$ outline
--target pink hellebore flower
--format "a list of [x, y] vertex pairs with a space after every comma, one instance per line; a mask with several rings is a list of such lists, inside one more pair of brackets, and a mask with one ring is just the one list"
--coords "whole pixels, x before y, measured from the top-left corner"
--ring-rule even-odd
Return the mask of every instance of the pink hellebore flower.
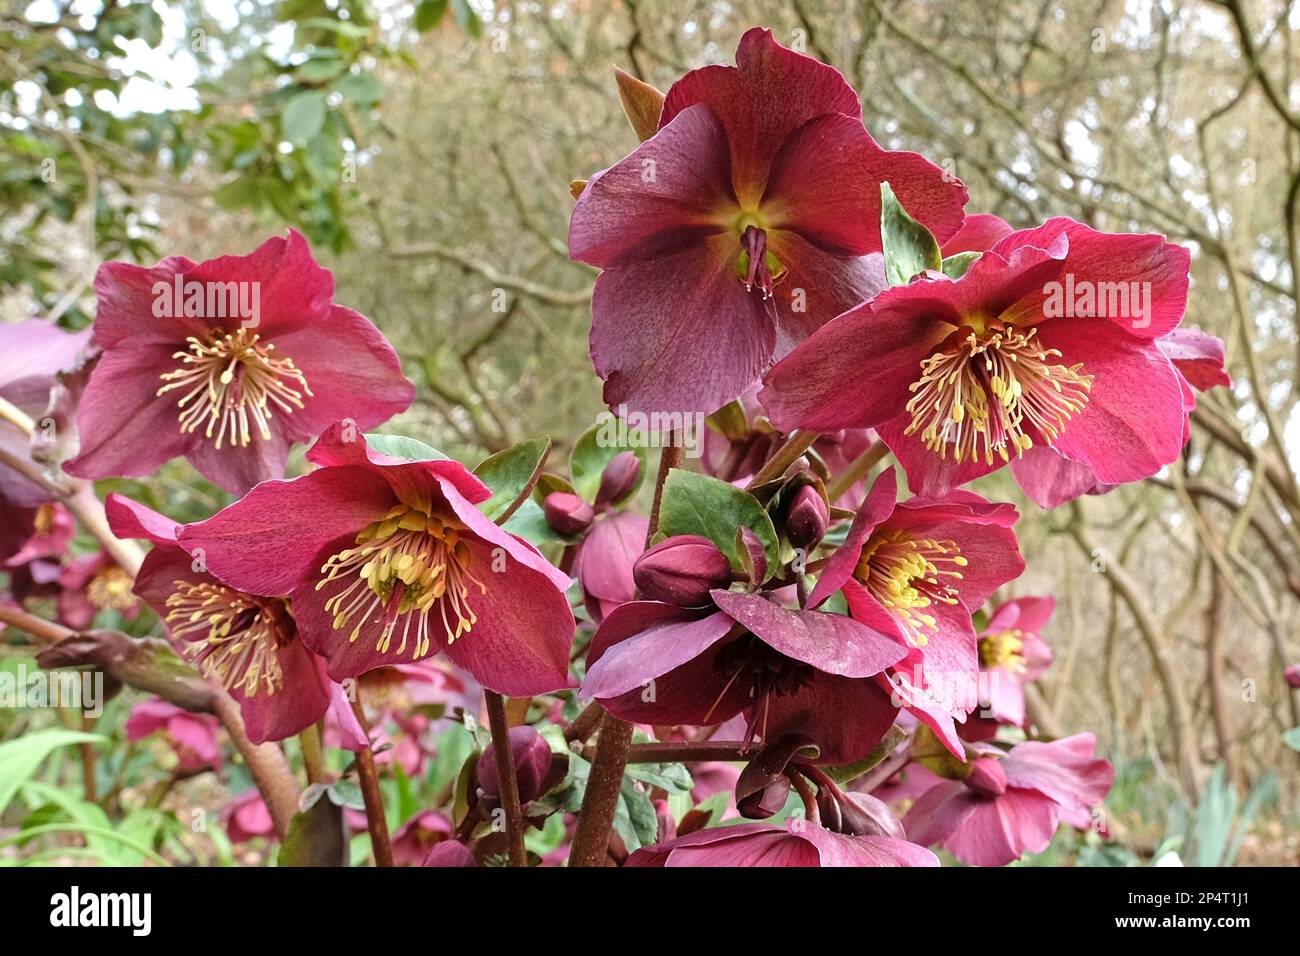
[[222, 809], [220, 817], [224, 824], [226, 832], [232, 843], [244, 843], [258, 837], [274, 839], [274, 823], [269, 811], [258, 790], [254, 787], [236, 797]]
[[58, 620], [74, 630], [84, 630], [90, 626], [100, 611], [113, 610], [127, 620], [132, 620], [138, 616], [141, 602], [133, 591], [133, 578], [102, 548], [100, 551], [73, 559], [62, 567], [58, 580]]
[[582, 695], [600, 700], [609, 711], [625, 720], [658, 726], [720, 724], [741, 713], [746, 716], [747, 742], [772, 740], [784, 733], [798, 733], [815, 740], [824, 763], [847, 763], [867, 755], [892, 724], [898, 713], [873, 678], [902, 657], [905, 650], [887, 638], [843, 615], [783, 608], [766, 594], [713, 589], [706, 607], [685, 607], [663, 601], [633, 601], [619, 607], [604, 620], [591, 643]]
[[668, 90], [656, 134], [621, 161], [592, 178], [574, 208], [569, 233], [570, 257], [603, 268], [592, 297], [591, 355], [610, 407], [626, 404], [636, 411], [712, 411], [739, 395], [772, 361], [824, 322], [884, 287], [880, 249], [880, 184], [888, 180], [912, 213], [941, 238], [952, 234], [961, 222], [967, 189], [918, 154], [883, 150], [863, 128], [859, 98], [837, 70], [779, 45], [768, 30], [752, 29], [740, 41], [734, 66], [709, 66], [688, 73]]
[[909, 710], [934, 729], [956, 756], [964, 753], [952, 719], [962, 720], [977, 705], [978, 673], [977, 641], [970, 615], [1001, 585], [1018, 576], [1025, 568], [1011, 526], [1019, 517], [1013, 505], [991, 503], [969, 492], [955, 490], [940, 498], [915, 498], [896, 504], [896, 478], [891, 468], [878, 477], [839, 549], [831, 556], [807, 603], [814, 608], [842, 589], [853, 618], [898, 642], [907, 653], [881, 680]]
[[451, 838], [453, 831], [451, 823], [442, 815], [429, 809], [416, 814], [400, 826], [393, 834], [391, 844], [394, 866], [421, 866], [435, 845]]
[[338, 681], [384, 665], [414, 662], [442, 651], [489, 689], [510, 696], [530, 696], [569, 687], [568, 664], [575, 623], [565, 592], [570, 580], [523, 540], [499, 528], [475, 506], [491, 497], [490, 490], [461, 464], [447, 459], [412, 461], [378, 453], [345, 422], [328, 429], [307, 454], [318, 470], [293, 480], [265, 482], [210, 519], [182, 529], [179, 543], [228, 585], [266, 597], [288, 595], [302, 641], [327, 660], [330, 677]]
[[162, 732], [176, 753], [182, 770], [197, 771], [209, 768], [220, 771], [222, 761], [217, 736], [219, 725], [218, 719], [209, 714], [192, 713], [159, 698], [152, 698], [135, 705], [129, 715], [124, 727], [128, 740], [137, 741], [157, 732]]
[[836, 833], [802, 820], [792, 819], [784, 827], [763, 823], [731, 825], [697, 831], [669, 842], [638, 850], [629, 857], [625, 866], [636, 867], [933, 867], [940, 865], [931, 851], [906, 840], [881, 836], [861, 836]]
[[1023, 597], [1006, 602], [995, 610], [979, 637], [978, 650], [981, 673], [981, 717], [985, 716], [998, 723], [1021, 727], [1026, 721], [1024, 686], [1040, 678], [1052, 662], [1053, 654], [1039, 633], [1054, 612], [1055, 602], [1052, 597]]
[[6, 552], [3, 542], [9, 540], [12, 533], [16, 542], [25, 533], [29, 534], [11, 555], [0, 563], [0, 568], [12, 573], [22, 568], [31, 570], [33, 579], [43, 583], [48, 583], [58, 578], [60, 561], [67, 552], [75, 533], [75, 521], [65, 507], [56, 503], [42, 504], [33, 509], [20, 509], [25, 513], [10, 520], [4, 518], [4, 504], [0, 503], [0, 556]]
[[[33, 421], [39, 422], [48, 408], [56, 374], [73, 366], [89, 340], [89, 332], [72, 334], [47, 321], [33, 318], [12, 324], [0, 324], [0, 399]], [[48, 491], [12, 469], [0, 463], [0, 562], [20, 552], [39, 530], [37, 509], [52, 500]], [[0, 413], [0, 453], [25, 461], [30, 457], [31, 436], [4, 415]]]
[[104, 352], [84, 392], [77, 417], [82, 452], [65, 466], [68, 473], [87, 478], [149, 475], [171, 458], [184, 456], [204, 475], [230, 492], [241, 493], [262, 480], [282, 477], [289, 446], [310, 440], [334, 422], [349, 418], [364, 430], [408, 408], [414, 393], [391, 346], [367, 317], [332, 302], [334, 277], [314, 261], [305, 239], [292, 229], [287, 238], [273, 237], [247, 256], [226, 256], [198, 263], [182, 257], [168, 257], [150, 269], [116, 261], [102, 265], [94, 281], [98, 304], [93, 337]]
[[647, 518], [627, 511], [613, 511], [597, 517], [578, 547], [572, 570], [579, 581], [586, 609], [594, 622], [598, 624], [615, 608], [633, 598], [635, 590], [632, 574], [633, 563], [643, 550], [649, 524]]
[[1108, 761], [1094, 758], [1095, 737], [1087, 732], [1047, 743], [1031, 741], [1016, 745], [1004, 756], [985, 756], [975, 759], [969, 781], [944, 780], [918, 798], [902, 821], [910, 838], [923, 845], [941, 844], [963, 862], [974, 866], [1000, 866], [1017, 859], [1024, 853], [1045, 850], [1061, 821], [1081, 829], [1090, 826], [1092, 810], [1102, 802], [1114, 782], [1114, 769]]
[[[1157, 343], [1183, 319], [1187, 296], [1189, 252], [1157, 235], [1104, 234], [1066, 218], [1054, 218], [1039, 228], [1006, 233], [975, 261], [960, 279], [931, 272], [888, 290], [830, 322], [768, 374], [760, 397], [778, 428], [825, 430], [874, 426], [906, 470], [910, 487], [918, 494], [939, 494], [990, 472], [1042, 445], [1092, 470], [1100, 483], [1117, 484], [1146, 478], [1177, 457], [1184, 443], [1186, 414], [1182, 378]], [[870, 389], [848, 387], [863, 380], [873, 383]]]
[[120, 537], [144, 538], [153, 544], [136, 579], [134, 591], [160, 616], [179, 653], [223, 686], [240, 705], [249, 738], [255, 743], [288, 738], [321, 719], [329, 706], [330, 690], [323, 662], [300, 641], [294, 620], [283, 598], [259, 596], [237, 590], [208, 572], [177, 543], [183, 526], [141, 504], [117, 494], [109, 494], [105, 507], [112, 531]]

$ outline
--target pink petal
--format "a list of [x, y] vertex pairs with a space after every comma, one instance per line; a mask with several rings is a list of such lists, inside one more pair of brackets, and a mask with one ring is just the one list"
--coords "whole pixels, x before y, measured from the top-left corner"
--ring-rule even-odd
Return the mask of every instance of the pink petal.
[[998, 216], [985, 213], [978, 213], [966, 216], [958, 231], [941, 245], [941, 255], [946, 258], [963, 252], [984, 252], [1013, 231], [1012, 227]]
[[714, 613], [701, 617], [660, 602], [630, 602], [614, 610], [602, 624], [589, 652], [587, 673], [582, 688], [582, 696], [600, 699], [620, 696], [693, 660], [722, 640], [732, 630], [733, 622], [726, 614]]
[[1031, 500], [1043, 508], [1051, 509], [1087, 493], [1094, 493], [1106, 487], [1098, 481], [1095, 471], [1087, 464], [1066, 459], [1050, 446], [1036, 445], [1028, 450], [1021, 456], [1013, 457], [1010, 464], [1015, 479]]
[[792, 693], [770, 696], [756, 715], [756, 725], [765, 740], [773, 740], [788, 733], [809, 736], [819, 747], [818, 762], [830, 765], [847, 764], [863, 758], [878, 745], [899, 715], [888, 695], [871, 680], [846, 677], [815, 671], [811, 681]]

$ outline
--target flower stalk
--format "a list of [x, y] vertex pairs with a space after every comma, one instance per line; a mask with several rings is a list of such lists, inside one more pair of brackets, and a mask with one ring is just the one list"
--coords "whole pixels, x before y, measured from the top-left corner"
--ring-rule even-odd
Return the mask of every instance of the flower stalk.
[[510, 865], [516, 867], [527, 866], [527, 859], [524, 843], [523, 820], [515, 761], [510, 743], [504, 698], [492, 691], [484, 689], [484, 695], [499, 781], [500, 803], [505, 814], [506, 832]]

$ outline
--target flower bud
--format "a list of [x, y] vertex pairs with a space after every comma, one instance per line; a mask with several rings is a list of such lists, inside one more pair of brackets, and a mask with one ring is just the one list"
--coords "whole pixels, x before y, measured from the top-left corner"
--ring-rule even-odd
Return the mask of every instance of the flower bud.
[[440, 841], [432, 847], [421, 865], [425, 867], [476, 867], [477, 863], [471, 851], [461, 842], [449, 839]]
[[966, 786], [979, 795], [991, 798], [999, 796], [1005, 792], [1007, 785], [1006, 775], [997, 759], [989, 757], [980, 757], [975, 759], [972, 765], [970, 775], [965, 779]]
[[629, 495], [633, 490], [640, 475], [641, 462], [634, 451], [622, 451], [615, 455], [606, 465], [602, 472], [595, 503], [599, 507], [617, 502]]
[[[551, 765], [552, 753], [548, 744], [532, 726], [518, 726], [508, 729], [508, 739], [515, 766], [520, 802], [526, 803], [537, 797]], [[486, 797], [494, 798], [500, 795], [500, 782], [498, 772], [495, 747], [489, 747], [481, 756], [476, 769], [476, 778], [478, 785]]]
[[1300, 664], [1294, 664], [1287, 667], [1284, 672], [1284, 677], [1287, 684], [1290, 688], [1300, 688]]
[[761, 788], [756, 790], [737, 801], [737, 809], [741, 816], [750, 819], [765, 819], [779, 813], [784, 807], [789, 797], [791, 786], [789, 779], [780, 775]]
[[682, 535], [669, 538], [646, 551], [635, 561], [632, 576], [637, 587], [646, 598], [687, 607], [703, 606], [709, 602], [709, 592], [714, 589], [726, 587], [731, 581], [731, 567], [727, 558], [709, 539], [695, 535]]
[[561, 492], [555, 492], [544, 498], [543, 511], [548, 524], [557, 533], [565, 535], [577, 535], [587, 531], [595, 517], [593, 507], [577, 495]]
[[829, 509], [825, 500], [813, 485], [804, 485], [798, 491], [789, 505], [786, 518], [786, 534], [791, 545], [796, 548], [811, 548], [821, 541], [826, 532], [829, 521]]
[[839, 832], [856, 835], [892, 837], [906, 839], [902, 824], [892, 809], [881, 800], [869, 794], [859, 793], [845, 793], [839, 805], [841, 817]]

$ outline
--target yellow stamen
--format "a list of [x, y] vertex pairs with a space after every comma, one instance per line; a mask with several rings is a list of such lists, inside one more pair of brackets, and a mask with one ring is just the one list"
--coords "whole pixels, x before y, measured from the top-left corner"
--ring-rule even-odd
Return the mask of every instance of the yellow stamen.
[[288, 614], [275, 615], [245, 595], [219, 584], [176, 581], [174, 591], [166, 600], [167, 612], [165, 620], [171, 634], [178, 639], [182, 654], [205, 674], [218, 680], [226, 690], [240, 689], [247, 698], [260, 694], [273, 695], [283, 687], [283, 674], [276, 651], [294, 635], [285, 631]]
[[905, 434], [919, 434], [927, 447], [945, 459], [950, 447], [957, 462], [983, 459], [986, 464], [993, 464], [995, 454], [1005, 462], [1031, 448], [1036, 434], [1050, 443], [1058, 438], [1067, 421], [1086, 407], [1094, 376], [1081, 373], [1082, 365], [1067, 366], [1051, 362], [1062, 354], [1057, 350], [1043, 348], [1037, 339], [1037, 328], [1024, 331], [998, 321], [980, 322], [981, 329], [966, 327], [951, 335], [939, 349], [921, 362], [921, 377], [909, 387], [913, 395], [905, 407], [912, 417]]
[[249, 445], [255, 434], [265, 441], [273, 437], [269, 425], [274, 406], [287, 415], [304, 407], [304, 398], [313, 396], [305, 377], [291, 359], [274, 356], [275, 344], [261, 342], [258, 334], [242, 328], [232, 332], [213, 331], [204, 342], [196, 337], [187, 338], [188, 350], [173, 353], [182, 364], [176, 370], [159, 376], [166, 383], [155, 392], [160, 397], [171, 391], [183, 391], [178, 401], [180, 431], [191, 434], [203, 426], [205, 437], [215, 440], [215, 447], [220, 450], [224, 441], [241, 447]]
[[135, 606], [138, 600], [132, 591], [134, 581], [129, 574], [119, 566], [113, 565], [94, 575], [87, 584], [86, 593], [88, 600], [98, 608], [122, 611], [127, 610]]
[[1003, 668], [1017, 674], [1024, 673], [1026, 669], [1026, 658], [1022, 655], [1024, 632], [1018, 629], [1011, 629], [982, 637], [979, 642], [979, 655], [981, 663], [985, 668]]
[[896, 619], [910, 644], [923, 648], [931, 635], [939, 629], [936, 617], [924, 610], [938, 603], [953, 605], [958, 604], [958, 591], [955, 583], [964, 577], [960, 570], [969, 563], [953, 540], [919, 539], [902, 530], [885, 530], [873, 535], [864, 548], [855, 570], [855, 576]]

